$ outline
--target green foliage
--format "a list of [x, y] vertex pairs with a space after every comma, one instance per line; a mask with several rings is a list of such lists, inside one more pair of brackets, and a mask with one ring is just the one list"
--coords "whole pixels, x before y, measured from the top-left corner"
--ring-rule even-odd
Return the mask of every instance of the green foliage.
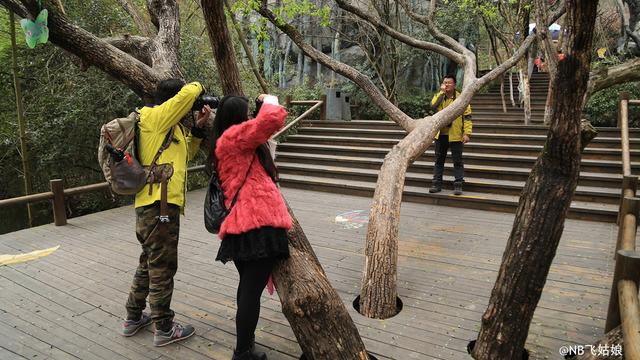
[[[611, 87], [598, 92], [591, 96], [584, 110], [584, 114], [591, 122], [593, 126], [608, 127], [615, 127], [617, 124], [617, 109], [619, 98], [619, 93], [623, 91], [629, 92], [631, 99], [640, 99], [640, 83], [628, 83]], [[632, 105], [629, 109], [629, 127], [640, 127], [640, 108]]]

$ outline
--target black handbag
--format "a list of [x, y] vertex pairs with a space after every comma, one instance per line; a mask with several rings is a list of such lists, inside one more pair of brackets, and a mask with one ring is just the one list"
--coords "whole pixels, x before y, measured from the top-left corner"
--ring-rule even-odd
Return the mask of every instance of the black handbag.
[[217, 167], [214, 163], [211, 170], [211, 175], [207, 191], [204, 202], [204, 221], [207, 231], [213, 234], [218, 234], [220, 229], [221, 225], [235, 204], [239, 193], [245, 182], [249, 174], [252, 165], [255, 160], [255, 154], [253, 158], [242, 183], [235, 194], [229, 209], [226, 208], [224, 201], [224, 194], [217, 172]]

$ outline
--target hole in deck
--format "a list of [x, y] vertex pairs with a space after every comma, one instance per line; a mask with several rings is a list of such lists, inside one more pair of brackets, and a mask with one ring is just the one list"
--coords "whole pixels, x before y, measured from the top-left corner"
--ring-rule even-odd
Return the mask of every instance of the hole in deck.
[[[367, 353], [369, 360], [378, 360], [374, 355], [369, 352], [367, 352]], [[306, 357], [303, 353], [300, 358], [300, 360], [306, 360]]]
[[[475, 346], [476, 342], [476, 340], [473, 340], [469, 342], [467, 346], [467, 350], [468, 354], [471, 354]], [[529, 358], [529, 352], [527, 349], [523, 349], [523, 351], [521, 359], [524, 360], [528, 360]]]
[[[398, 297], [396, 297], [396, 311], [390, 318], [394, 316], [395, 316], [401, 312], [403, 308], [403, 304], [402, 300]], [[354, 300], [352, 304], [354, 309], [359, 313], [362, 314], [360, 311], [360, 295], [358, 295]]]

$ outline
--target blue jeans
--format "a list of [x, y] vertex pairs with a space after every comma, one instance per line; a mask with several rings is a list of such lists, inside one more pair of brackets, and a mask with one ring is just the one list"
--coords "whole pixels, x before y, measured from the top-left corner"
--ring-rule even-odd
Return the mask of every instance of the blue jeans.
[[451, 149], [451, 151], [454, 167], [454, 174], [455, 182], [464, 182], [464, 167], [462, 159], [462, 154], [464, 145], [462, 141], [450, 142], [449, 141], [448, 135], [442, 135], [442, 133], [436, 141], [435, 139], [435, 156], [436, 158], [434, 168], [433, 183], [441, 185], [444, 171], [444, 166], [448, 150]]

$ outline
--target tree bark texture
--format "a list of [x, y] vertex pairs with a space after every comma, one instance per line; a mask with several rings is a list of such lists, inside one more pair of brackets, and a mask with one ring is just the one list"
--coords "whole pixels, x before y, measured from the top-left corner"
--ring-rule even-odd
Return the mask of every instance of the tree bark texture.
[[214, 57], [220, 74], [220, 78], [225, 95], [243, 95], [240, 73], [237, 69], [235, 54], [232, 41], [227, 27], [223, 1], [217, 0], [202, 0], [201, 3], [204, 14], [208, 34], [213, 51]]
[[[368, 356], [357, 329], [346, 308], [336, 291], [332, 288], [324, 271], [321, 266], [292, 210], [288, 208], [294, 224], [288, 233], [290, 257], [278, 263], [272, 273], [284, 314], [287, 318], [302, 349], [306, 359], [366, 360]], [[216, 56], [215, 59], [220, 77], [240, 78], [236, 60], [234, 56]], [[227, 28], [226, 21], [206, 19], [213, 15], [211, 11], [221, 11], [214, 16], [224, 16], [221, 0], [220, 5], [215, 8], [209, 6], [204, 14], [207, 23], [217, 22], [217, 26]], [[242, 83], [238, 82], [223, 82], [224, 94], [242, 94]], [[232, 44], [228, 30], [223, 30], [215, 37], [211, 37], [211, 41]]]
[[290, 324], [306, 359], [335, 359], [366, 360], [368, 357], [363, 343], [356, 327], [340, 297], [331, 285], [301, 227], [290, 208], [288, 208], [293, 220], [293, 226], [288, 232], [290, 255], [288, 259], [277, 264], [273, 271], [274, 282], [282, 305], [283, 312]]
[[529, 79], [527, 64], [525, 61], [521, 61], [520, 79], [519, 88], [521, 88], [521, 92], [522, 100], [521, 104], [523, 104], [524, 110], [524, 125], [531, 125], [531, 97]]
[[597, 342], [591, 345], [591, 348], [586, 348], [583, 355], [579, 355], [571, 359], [574, 360], [625, 360], [624, 354], [624, 350], [622, 355], [611, 355], [607, 356], [603, 355], [598, 355], [598, 352], [595, 356], [590, 350], [593, 349], [597, 349], [601, 346], [606, 346], [611, 350], [611, 346], [615, 346], [620, 345], [624, 347], [624, 342], [622, 328], [620, 325], [606, 334]]
[[569, 0], [567, 4], [567, 23], [572, 30], [569, 36], [569, 49], [565, 60], [561, 62], [555, 79], [557, 90], [554, 100], [555, 113], [544, 149], [536, 162], [523, 190], [510, 236], [503, 256], [502, 263], [490, 300], [489, 305], [482, 318], [481, 328], [476, 345], [472, 354], [475, 359], [519, 359], [522, 353], [532, 318], [543, 288], [564, 227], [564, 223], [578, 180], [581, 156], [581, 125], [580, 116], [588, 81], [592, 39], [597, 7], [597, 2]]

